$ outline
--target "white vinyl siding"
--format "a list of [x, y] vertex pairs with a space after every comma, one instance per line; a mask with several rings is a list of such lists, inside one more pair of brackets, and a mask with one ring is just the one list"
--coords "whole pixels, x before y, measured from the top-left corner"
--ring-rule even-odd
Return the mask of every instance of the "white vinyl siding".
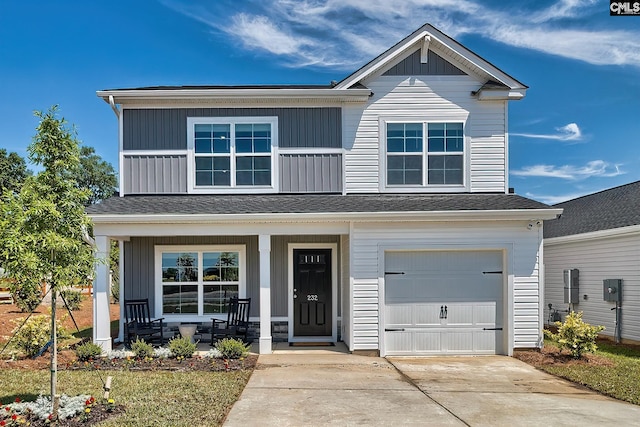
[[[470, 76], [380, 76], [364, 82], [374, 93], [366, 105], [346, 105], [343, 109], [343, 144], [345, 148], [345, 193], [367, 193], [380, 192], [384, 171], [380, 170], [385, 138], [380, 132], [380, 120], [447, 122], [461, 122], [465, 124], [465, 170], [465, 186], [456, 191], [483, 192], [506, 192], [506, 117], [505, 101], [479, 101], [470, 94], [481, 86], [481, 82]], [[444, 191], [450, 192], [452, 187], [444, 186], [440, 189], [428, 187], [420, 190], [425, 192]]]
[[574, 305], [574, 310], [584, 312], [583, 319], [590, 324], [606, 326], [602, 334], [613, 337], [615, 329], [615, 311], [610, 310], [615, 306], [615, 302], [606, 302], [603, 298], [603, 279], [622, 279], [622, 338], [640, 341], [640, 234], [586, 240], [578, 242], [554, 243], [544, 242], [545, 260], [545, 323], [548, 318], [547, 304], [552, 303], [555, 308], [566, 310], [568, 304], [563, 303], [563, 270], [576, 267], [579, 271], [579, 303]]
[[353, 350], [366, 350], [381, 349], [380, 332], [382, 288], [384, 284], [383, 273], [378, 267], [385, 264], [381, 258], [384, 249], [403, 250], [504, 250], [506, 254], [505, 267], [506, 271], [504, 325], [506, 337], [505, 347], [508, 351], [512, 348], [537, 347], [541, 339], [542, 313], [538, 259], [542, 240], [541, 228], [527, 229], [527, 224], [522, 222], [488, 224], [470, 223], [414, 223], [409, 226], [402, 224], [355, 223], [351, 237], [351, 270], [353, 291]]

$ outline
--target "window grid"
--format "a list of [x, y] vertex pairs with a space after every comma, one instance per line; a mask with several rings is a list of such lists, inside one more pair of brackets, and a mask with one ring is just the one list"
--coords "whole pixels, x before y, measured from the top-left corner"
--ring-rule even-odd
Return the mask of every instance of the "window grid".
[[273, 159], [272, 123], [262, 123], [258, 122], [250, 123], [235, 123], [231, 120], [227, 123], [194, 123], [194, 140], [195, 188], [219, 187], [232, 188], [245, 186], [258, 187], [269, 187], [273, 185], [272, 181]]
[[464, 185], [464, 141], [463, 122], [405, 122], [401, 123], [387, 122], [386, 127], [386, 173], [388, 186], [419, 187], [434, 185]]
[[240, 251], [193, 251], [181, 252], [168, 250], [161, 253], [162, 311], [163, 315], [191, 314], [200, 316], [204, 315], [225, 313], [226, 301], [229, 297], [238, 296], [240, 291]]

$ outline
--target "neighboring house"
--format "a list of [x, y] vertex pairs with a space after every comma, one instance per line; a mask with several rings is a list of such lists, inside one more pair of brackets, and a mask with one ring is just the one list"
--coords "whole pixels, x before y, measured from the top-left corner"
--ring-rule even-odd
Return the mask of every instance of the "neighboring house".
[[590, 324], [606, 326], [602, 334], [614, 337], [616, 328], [616, 302], [605, 300], [605, 293], [612, 284], [603, 282], [607, 279], [622, 279], [620, 338], [640, 342], [640, 181], [638, 181], [561, 203], [553, 206], [565, 210], [560, 218], [545, 223], [544, 233], [545, 293], [545, 305], [551, 303], [554, 308], [567, 310], [569, 305], [564, 302], [564, 270], [578, 269], [578, 302], [572, 305], [574, 311], [583, 311], [583, 319]]
[[[293, 342], [345, 342], [350, 351], [385, 355], [420, 354], [511, 354], [514, 348], [540, 346], [543, 321], [541, 282], [542, 221], [556, 217], [562, 211], [508, 192], [507, 103], [525, 97], [526, 86], [431, 26], [425, 25], [342, 81], [328, 86], [241, 86], [155, 87], [98, 91], [98, 96], [110, 103], [119, 119], [120, 195], [89, 208], [100, 253], [106, 253], [110, 239], [120, 241], [122, 298], [149, 298], [155, 316], [170, 322], [210, 322], [211, 317], [222, 316], [224, 298], [235, 294], [252, 298], [251, 319], [255, 324], [261, 353], [270, 353], [274, 336]], [[99, 265], [95, 281], [95, 342], [109, 349], [108, 270]]]

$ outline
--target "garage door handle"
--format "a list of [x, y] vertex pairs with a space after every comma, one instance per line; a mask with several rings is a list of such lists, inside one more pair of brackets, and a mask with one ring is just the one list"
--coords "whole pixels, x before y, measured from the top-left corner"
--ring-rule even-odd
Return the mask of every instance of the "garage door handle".
[[394, 332], [398, 331], [403, 332], [406, 330], [403, 328], [393, 329], [389, 329], [385, 328], [385, 332]]
[[483, 328], [483, 330], [497, 330], [501, 331], [504, 329], [501, 327], [499, 328]]

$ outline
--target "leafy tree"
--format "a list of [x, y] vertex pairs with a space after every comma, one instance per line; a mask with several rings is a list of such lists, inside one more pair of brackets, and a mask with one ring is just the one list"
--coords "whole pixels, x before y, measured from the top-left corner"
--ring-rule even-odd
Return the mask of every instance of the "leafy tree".
[[19, 192], [26, 178], [31, 175], [31, 172], [27, 169], [25, 160], [21, 156], [14, 152], [8, 153], [6, 149], [0, 149], [0, 192], [9, 191], [15, 193]]
[[114, 168], [111, 164], [103, 160], [100, 156], [95, 153], [95, 149], [91, 147], [83, 146], [80, 149], [80, 166], [75, 173], [75, 177], [79, 188], [85, 189], [89, 189], [91, 193], [86, 203], [87, 205], [96, 203], [113, 195], [117, 187], [117, 180]]
[[[60, 291], [72, 285], [83, 285], [94, 270], [94, 254], [87, 231], [90, 227], [90, 219], [85, 215], [84, 205], [89, 197], [89, 190], [79, 188], [75, 175], [80, 162], [80, 150], [74, 131], [68, 128], [64, 119], [57, 116], [57, 105], [47, 111], [34, 113], [40, 119], [34, 138], [28, 149], [29, 161], [42, 166], [42, 171], [34, 176], [28, 177], [18, 195], [5, 191], [0, 208], [0, 261], [11, 277], [14, 290], [45, 281], [49, 286], [53, 302]], [[57, 350], [56, 333], [51, 334], [51, 393], [53, 404], [53, 413], [57, 414], [56, 386], [57, 382]], [[51, 330], [56, 331], [55, 306], [54, 302], [52, 306]]]

